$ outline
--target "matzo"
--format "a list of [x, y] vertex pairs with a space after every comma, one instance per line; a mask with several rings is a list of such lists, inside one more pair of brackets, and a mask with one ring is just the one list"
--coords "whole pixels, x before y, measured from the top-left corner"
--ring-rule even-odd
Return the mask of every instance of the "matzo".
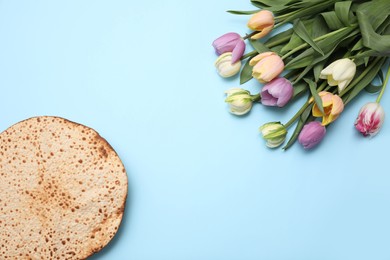
[[115, 235], [122, 219], [127, 193], [127, 176], [122, 162], [111, 146], [96, 132], [91, 128], [57, 117], [35, 117], [15, 124], [0, 134], [0, 259], [84, 259], [103, 248]]

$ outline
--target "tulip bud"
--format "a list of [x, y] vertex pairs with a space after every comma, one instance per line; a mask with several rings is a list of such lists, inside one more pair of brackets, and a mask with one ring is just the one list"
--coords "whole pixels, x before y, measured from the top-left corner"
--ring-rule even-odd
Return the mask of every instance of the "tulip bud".
[[283, 125], [279, 122], [271, 122], [265, 124], [259, 128], [260, 131], [263, 137], [266, 141], [266, 145], [270, 148], [274, 148], [280, 146], [285, 140], [287, 133], [287, 131], [284, 125]]
[[[337, 95], [335, 95], [329, 92], [323, 91], [318, 93], [322, 101], [322, 103], [324, 112], [323, 114], [315, 103], [312, 109], [312, 115], [315, 117], [322, 117], [322, 125], [325, 126], [336, 120], [344, 109], [344, 104], [341, 98]], [[313, 102], [313, 97], [309, 102]]]
[[235, 75], [240, 71], [241, 65], [241, 61], [235, 62], [237, 63], [232, 64], [232, 54], [231, 52], [227, 52], [218, 57], [215, 63], [215, 67], [217, 68], [217, 71], [221, 77], [231, 77]]
[[284, 78], [276, 78], [271, 81], [264, 86], [261, 91], [261, 101], [263, 105], [270, 106], [275, 106], [282, 107], [286, 105], [292, 97], [294, 91], [292, 85], [290, 81]]
[[284, 69], [284, 65], [283, 61], [280, 56], [273, 52], [264, 52], [254, 57], [250, 60], [249, 65], [253, 67], [252, 72], [252, 76], [257, 79], [261, 83], [266, 83], [277, 77]]
[[379, 131], [384, 121], [385, 114], [384, 110], [381, 105], [375, 102], [370, 102], [365, 105], [361, 108], [358, 116], [355, 122], [355, 128], [366, 137], [367, 136], [375, 136]]
[[232, 64], [235, 63], [241, 58], [245, 51], [246, 46], [244, 41], [239, 34], [231, 32], [232, 33], [227, 33], [221, 36], [215, 40], [212, 44], [217, 54], [220, 55], [227, 52], [232, 52]]
[[320, 76], [321, 79], [327, 79], [329, 86], [338, 86], [338, 91], [339, 93], [347, 87], [352, 80], [356, 72], [356, 64], [351, 60], [347, 58], [343, 58], [345, 59], [340, 59], [335, 61], [321, 71]]
[[326, 132], [326, 128], [319, 122], [318, 121], [314, 121], [305, 125], [301, 131], [298, 138], [299, 143], [305, 148], [303, 149], [310, 149], [312, 148], [322, 141], [322, 140], [325, 136]]
[[225, 102], [229, 104], [231, 113], [237, 115], [243, 115], [247, 113], [251, 110], [252, 106], [252, 102], [255, 100], [256, 96], [252, 96], [249, 91], [239, 88], [232, 88], [225, 92], [227, 95], [227, 99], [226, 97]]
[[254, 31], [258, 31], [260, 32], [256, 34], [251, 37], [251, 39], [259, 39], [265, 36], [270, 32], [271, 32], [274, 26], [275, 21], [274, 20], [273, 13], [267, 10], [262, 10], [252, 15], [252, 16], [248, 22], [247, 26], [252, 30]]

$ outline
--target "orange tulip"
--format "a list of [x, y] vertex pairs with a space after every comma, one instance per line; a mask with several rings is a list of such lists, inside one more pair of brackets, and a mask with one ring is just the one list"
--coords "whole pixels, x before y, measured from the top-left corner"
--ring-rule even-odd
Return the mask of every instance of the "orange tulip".
[[252, 36], [251, 35], [251, 39], [259, 39], [265, 36], [272, 31], [275, 22], [274, 19], [273, 13], [267, 10], [263, 10], [254, 14], [250, 19], [247, 24], [247, 25], [250, 29], [254, 31], [260, 32], [256, 34]]
[[251, 59], [249, 63], [250, 66], [253, 66], [252, 72], [252, 76], [263, 84], [269, 82], [275, 78], [281, 73], [283, 72], [284, 67], [284, 63], [280, 56], [273, 52], [265, 52], [260, 54], [259, 54]]
[[[325, 126], [336, 120], [344, 109], [344, 105], [342, 99], [337, 95], [332, 94], [332, 93], [324, 91], [318, 93], [321, 98], [324, 112], [323, 114], [315, 103], [312, 109], [312, 113], [314, 117], [322, 117], [322, 125]], [[313, 97], [309, 102], [313, 102]]]

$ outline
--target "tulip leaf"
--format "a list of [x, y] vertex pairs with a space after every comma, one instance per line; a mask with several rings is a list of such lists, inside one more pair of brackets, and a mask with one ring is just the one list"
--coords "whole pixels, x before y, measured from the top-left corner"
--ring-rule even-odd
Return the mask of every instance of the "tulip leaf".
[[336, 30], [341, 28], [345, 26], [344, 25], [340, 20], [337, 15], [335, 11], [329, 11], [331, 12], [327, 12], [321, 13], [322, 17], [324, 18], [326, 23], [331, 30]]
[[372, 83], [368, 85], [365, 89], [368, 93], [375, 93], [379, 92], [382, 88], [384, 83], [384, 75], [382, 70], [381, 69], [378, 73], [377, 77], [379, 78], [380, 82], [379, 86]]
[[261, 41], [257, 40], [255, 40], [249, 39], [249, 41], [251, 45], [258, 53], [268, 52], [271, 50], [265, 46]]
[[360, 50], [364, 47], [363, 42], [363, 41], [361, 38], [360, 40], [356, 42], [356, 44], [352, 47], [351, 51], [356, 51]]
[[249, 58], [248, 59], [242, 69], [240, 75], [240, 85], [241, 85], [247, 82], [253, 78], [252, 73], [252, 66], [249, 65], [249, 63], [251, 59], [253, 56]]
[[313, 81], [309, 79], [305, 78], [303, 79], [309, 84], [309, 88], [311, 93], [318, 108], [322, 114], [325, 114], [323, 106], [321, 97], [318, 95], [317, 90], [317, 84]]
[[298, 96], [306, 91], [308, 87], [308, 85], [302, 82], [300, 82], [293, 85], [293, 87], [294, 92], [293, 93], [293, 98], [297, 97]]
[[340, 43], [342, 41], [350, 37], [353, 37], [360, 32], [353, 27], [346, 27], [342, 29], [337, 33], [318, 42], [317, 45], [324, 51], [325, 55], [323, 56], [319, 55], [313, 48], [309, 48], [293, 59], [286, 64], [286, 69], [291, 69], [302, 68], [311, 65], [316, 64], [328, 58], [334, 51]]
[[315, 82], [318, 82], [321, 72], [324, 68], [325, 64], [327, 63], [328, 59], [326, 59], [316, 64], [313, 69], [314, 78]]
[[282, 55], [295, 48], [299, 46], [305, 42], [294, 32], [295, 33], [292, 33], [290, 40], [282, 49], [280, 54]]
[[314, 68], [312, 67], [314, 66], [310, 65], [306, 67], [298, 76], [294, 81], [294, 82], [298, 82], [299, 81], [309, 72]]
[[350, 83], [353, 87], [349, 94], [347, 98], [346, 97], [344, 103], [345, 105], [348, 103], [366, 87], [372, 82], [378, 73], [381, 69], [382, 65], [385, 63], [386, 59], [385, 57], [377, 57], [371, 63], [361, 74]]
[[312, 105], [309, 105], [306, 109], [302, 114], [293, 133], [288, 142], [288, 143], [281, 149], [286, 150], [292, 146], [294, 144], [298, 137], [305, 124], [310, 120], [314, 120], [312, 119], [314, 118], [310, 117], [311, 113]]
[[312, 26], [312, 30], [311, 35], [313, 39], [315, 39], [319, 37], [328, 33], [329, 29], [326, 24], [324, 20], [321, 16], [317, 16], [313, 19]]
[[306, 1], [311, 5], [304, 8], [299, 8], [296, 12], [292, 12], [286, 19], [285, 18], [281, 24], [287, 23], [293, 21], [298, 18], [300, 18], [306, 16], [311, 16], [311, 15], [320, 13], [325, 10], [329, 7], [333, 5], [333, 1], [327, 1], [320, 0], [316, 1]]
[[265, 45], [269, 47], [270, 46], [276, 46], [282, 44], [283, 44], [288, 41], [293, 33], [293, 29], [291, 28], [287, 30], [277, 34], [276, 35], [269, 38], [265, 43]]
[[335, 3], [335, 9], [334, 7], [337, 16], [344, 25], [347, 26], [351, 25], [354, 21], [355, 23], [356, 18], [350, 10], [352, 3], [352, 1], [341, 1]]
[[[390, 40], [389, 23], [390, 5], [388, 0], [376, 0], [364, 3], [359, 6], [356, 12], [364, 46], [380, 53], [384, 56], [390, 56]], [[380, 31], [385, 34], [380, 34]]]
[[312, 112], [313, 104], [310, 104], [301, 115], [300, 119], [301, 121], [305, 121], [311, 114]]
[[309, 44], [312, 48], [322, 55], [324, 55], [324, 53], [321, 49], [313, 40], [310, 36], [304, 24], [298, 19], [294, 22], [293, 31], [304, 41]]
[[241, 15], [249, 15], [259, 12], [259, 10], [244, 11], [232, 10], [228, 10], [227, 12], [232, 14]]

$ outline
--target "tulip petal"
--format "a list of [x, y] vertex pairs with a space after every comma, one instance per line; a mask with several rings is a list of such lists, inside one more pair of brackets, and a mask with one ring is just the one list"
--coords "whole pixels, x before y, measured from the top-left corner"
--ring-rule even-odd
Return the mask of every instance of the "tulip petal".
[[232, 64], [237, 62], [241, 58], [245, 51], [246, 45], [244, 41], [240, 39], [240, 41], [238, 41], [232, 52]]
[[350, 67], [338, 70], [335, 70], [333, 73], [333, 78], [337, 81], [339, 81], [352, 78], [354, 77], [356, 71], [356, 67], [354, 66], [355, 67]]
[[336, 62], [333, 62], [324, 69], [321, 71], [320, 75], [324, 76], [331, 75], [333, 72], [333, 70], [336, 64]]
[[327, 78], [327, 79], [329, 86], [336, 86], [338, 85], [338, 81], [335, 80], [332, 75], [328, 75]]
[[344, 107], [344, 105], [342, 99], [337, 95], [333, 95], [332, 100], [333, 105], [332, 106], [331, 115], [337, 115], [337, 116], [343, 111]]
[[266, 27], [258, 33], [252, 36], [251, 35], [251, 39], [256, 40], [262, 38], [268, 34], [273, 30], [273, 25], [271, 26]]
[[236, 45], [239, 40], [241, 40], [241, 38], [239, 34], [232, 32], [231, 33], [227, 33], [221, 36], [215, 40], [214, 41], [212, 44], [217, 54], [220, 55], [227, 52], [232, 52]]
[[312, 109], [312, 115], [315, 117], [321, 117], [325, 115], [321, 112], [316, 104], [315, 103]]
[[258, 62], [266, 57], [273, 55], [275, 55], [275, 53], [273, 52], [263, 52], [265, 53], [261, 53], [257, 55], [250, 60], [249, 65], [252, 66], [256, 65]]

